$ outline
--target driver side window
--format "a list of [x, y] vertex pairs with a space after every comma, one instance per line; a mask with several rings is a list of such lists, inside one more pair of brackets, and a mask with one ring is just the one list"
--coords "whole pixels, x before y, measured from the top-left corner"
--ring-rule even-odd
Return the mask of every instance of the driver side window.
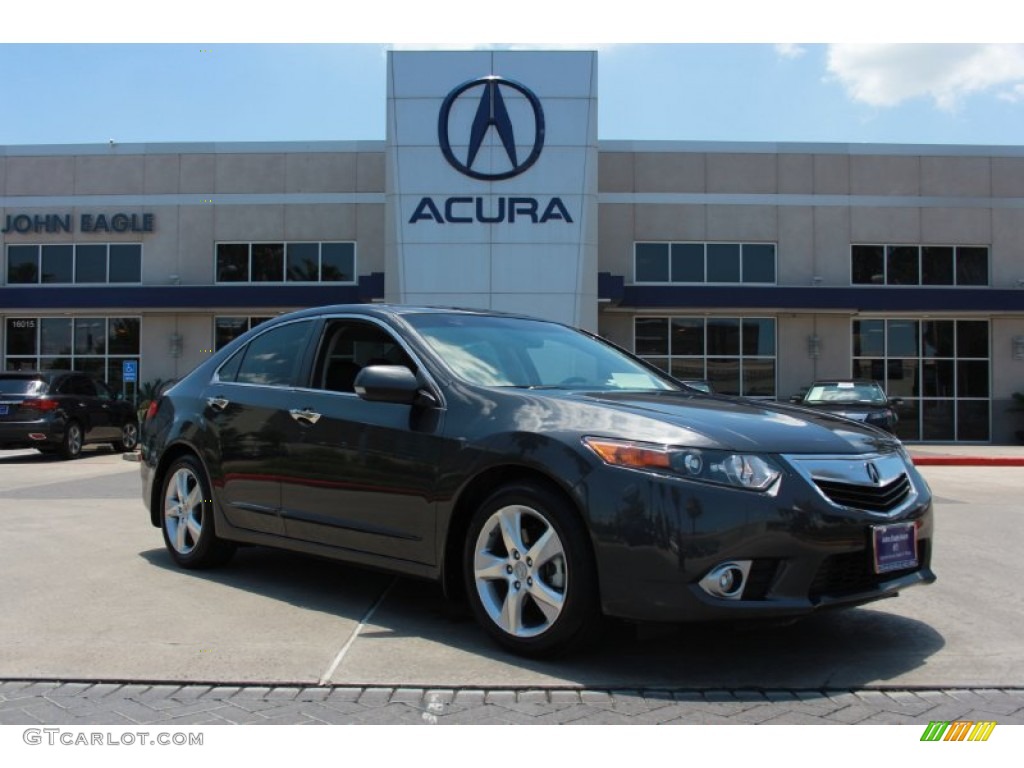
[[330, 321], [325, 325], [313, 371], [312, 388], [354, 394], [354, 381], [359, 372], [365, 367], [371, 365], [402, 365], [415, 372], [416, 366], [401, 346], [388, 331], [370, 322], [338, 319]]

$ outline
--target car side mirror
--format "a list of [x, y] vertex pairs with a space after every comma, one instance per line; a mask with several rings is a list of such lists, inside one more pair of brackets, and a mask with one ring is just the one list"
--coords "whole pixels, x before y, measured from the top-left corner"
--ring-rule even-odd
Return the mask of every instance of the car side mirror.
[[789, 397], [789, 402], [793, 404], [797, 404], [802, 403], [803, 397], [799, 395], [793, 395]]
[[899, 397], [889, 399], [890, 406], [891, 405], [894, 407], [902, 407], [904, 403], [903, 398]]
[[[408, 367], [399, 365], [371, 365], [363, 368], [356, 377], [353, 385], [355, 393], [362, 399], [371, 402], [384, 402], [409, 405], [421, 403], [423, 399], [421, 392], [422, 387], [416, 375]], [[432, 403], [434, 397], [429, 396]]]

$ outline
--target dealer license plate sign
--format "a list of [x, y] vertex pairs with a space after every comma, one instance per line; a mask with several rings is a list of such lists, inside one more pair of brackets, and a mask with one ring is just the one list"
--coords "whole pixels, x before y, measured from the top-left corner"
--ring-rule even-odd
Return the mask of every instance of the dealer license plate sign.
[[914, 523], [872, 527], [875, 572], [881, 574], [916, 567], [918, 563], [917, 543]]

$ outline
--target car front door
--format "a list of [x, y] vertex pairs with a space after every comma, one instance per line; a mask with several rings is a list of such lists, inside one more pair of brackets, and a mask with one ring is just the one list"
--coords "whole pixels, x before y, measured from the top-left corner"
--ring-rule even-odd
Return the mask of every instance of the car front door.
[[368, 320], [335, 318], [325, 321], [307, 386], [296, 390], [288, 440], [287, 477], [282, 486], [282, 512], [288, 537], [372, 554], [429, 564], [434, 564], [435, 510], [433, 498], [438, 462], [442, 449], [441, 408], [366, 401], [354, 394], [353, 381], [364, 366], [380, 364], [404, 365], [415, 371], [418, 366], [390, 331]]

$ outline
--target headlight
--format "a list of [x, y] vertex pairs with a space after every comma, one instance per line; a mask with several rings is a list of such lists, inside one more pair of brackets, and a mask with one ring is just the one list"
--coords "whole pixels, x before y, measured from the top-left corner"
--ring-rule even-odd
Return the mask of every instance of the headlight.
[[693, 480], [761, 491], [768, 489], [782, 473], [770, 460], [756, 454], [735, 453], [726, 451], [669, 446], [593, 437], [585, 437], [583, 443], [609, 465], [629, 468], [662, 471]]

